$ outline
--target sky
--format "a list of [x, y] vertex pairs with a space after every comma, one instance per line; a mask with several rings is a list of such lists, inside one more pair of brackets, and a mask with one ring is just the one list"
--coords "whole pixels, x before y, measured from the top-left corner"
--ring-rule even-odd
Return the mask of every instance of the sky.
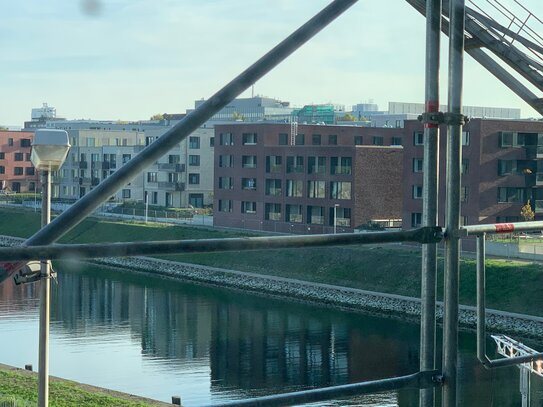
[[[132, 120], [147, 119], [157, 113], [181, 113], [194, 106], [194, 100], [209, 97], [329, 3], [329, 0], [76, 0], [28, 0], [15, 2], [2, 0], [2, 20], [0, 24], [0, 126], [22, 126], [30, 117], [31, 109], [46, 103], [56, 108], [58, 116], [70, 119]], [[338, 103], [350, 108], [353, 104], [371, 101], [386, 111], [388, 101], [424, 102], [424, 75], [425, 19], [404, 0], [361, 0], [349, 10], [254, 85], [254, 93], [287, 101], [296, 106], [312, 103]], [[523, 117], [536, 117], [537, 113], [472, 59], [466, 55], [463, 103], [467, 105], [521, 108]], [[447, 78], [447, 38], [442, 36], [441, 103], [446, 102]], [[523, 4], [543, 19], [543, 0], [522, 0]], [[533, 27], [543, 35], [543, 23]], [[249, 89], [240, 96], [251, 96]], [[499, 0], [505, 4], [515, 0]]]

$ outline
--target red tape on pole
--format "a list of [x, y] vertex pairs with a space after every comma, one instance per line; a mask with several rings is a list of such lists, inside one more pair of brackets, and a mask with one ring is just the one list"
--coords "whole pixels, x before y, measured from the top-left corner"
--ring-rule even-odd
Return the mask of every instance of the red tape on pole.
[[515, 228], [514, 225], [515, 224], [507, 223], [504, 223], [500, 224], [496, 224], [495, 227], [496, 233], [506, 233], [513, 232]]

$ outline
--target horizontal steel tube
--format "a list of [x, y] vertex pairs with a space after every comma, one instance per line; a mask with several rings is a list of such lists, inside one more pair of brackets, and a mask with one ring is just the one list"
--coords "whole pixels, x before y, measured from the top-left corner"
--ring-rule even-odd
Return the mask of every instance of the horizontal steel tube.
[[512, 358], [506, 358], [494, 360], [490, 360], [486, 355], [483, 359], [479, 358], [479, 359], [487, 369], [493, 368], [497, 368], [504, 367], [526, 363], [531, 362], [538, 360], [543, 360], [543, 353], [534, 354], [514, 357]]
[[440, 385], [437, 379], [440, 374], [437, 370], [419, 372], [404, 376], [373, 381], [329, 387], [289, 393], [268, 396], [213, 405], [214, 407], [253, 406], [263, 407], [264, 406], [286, 406], [332, 399], [380, 392], [396, 390], [409, 387], [416, 388], [426, 388]]
[[294, 247], [307, 247], [352, 244], [365, 244], [403, 242], [436, 243], [440, 241], [442, 237], [441, 227], [424, 227], [408, 231], [390, 232], [380, 232], [353, 234], [284, 236], [191, 240], [92, 244], [58, 244], [43, 246], [24, 246], [4, 248], [0, 248], [0, 260], [7, 261], [54, 260], [72, 258], [123, 257], [140, 255], [228, 251], [266, 249]]
[[465, 226], [461, 227], [461, 234], [468, 235], [480, 235], [484, 233], [494, 234], [507, 233], [517, 232], [522, 231], [536, 231], [543, 230], [543, 221], [532, 221], [530, 222], [506, 223], [493, 224], [473, 225]]

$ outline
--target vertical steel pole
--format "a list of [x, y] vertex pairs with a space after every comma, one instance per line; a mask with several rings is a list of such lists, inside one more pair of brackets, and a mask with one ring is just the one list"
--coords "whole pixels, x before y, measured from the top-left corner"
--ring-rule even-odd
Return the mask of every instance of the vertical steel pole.
[[485, 233], [477, 236], [477, 353], [479, 361], [483, 361], [487, 360], [486, 351], [486, 311], [485, 288], [486, 281], [485, 264]]
[[[422, 249], [421, 305], [420, 369], [423, 371], [435, 369], [436, 319], [436, 285], [437, 263], [437, 244], [425, 244]], [[442, 2], [438, 0], [428, 0], [426, 4], [426, 64], [425, 109], [427, 113], [439, 112], [439, 79], [440, 45]], [[423, 226], [437, 226], [439, 171], [438, 167], [439, 157], [439, 124], [425, 122], [424, 136], [423, 189]], [[434, 388], [420, 389], [420, 407], [433, 407], [435, 394]]]
[[444, 382], [442, 402], [444, 407], [457, 407], [457, 358], [458, 354], [459, 262], [460, 240], [459, 236], [460, 220], [460, 174], [462, 123], [461, 117], [462, 103], [465, 4], [464, 0], [450, 0], [449, 67], [448, 94], [448, 126], [446, 176], [446, 243], [444, 307], [443, 356], [443, 370]]
[[[49, 392], [49, 385], [48, 381], [49, 373], [49, 330], [50, 308], [50, 261], [41, 261], [40, 298], [39, 340], [39, 369], [38, 392], [38, 407], [44, 407], [48, 406]], [[41, 226], [43, 227], [50, 222], [51, 204], [51, 171], [42, 171], [42, 201]]]

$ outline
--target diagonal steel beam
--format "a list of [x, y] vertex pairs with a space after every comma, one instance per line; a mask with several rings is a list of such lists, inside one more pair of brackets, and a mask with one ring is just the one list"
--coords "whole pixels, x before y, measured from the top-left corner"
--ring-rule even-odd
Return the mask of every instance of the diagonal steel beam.
[[[335, 0], [317, 14], [284, 40], [216, 93], [199, 107], [188, 115], [184, 119], [136, 156], [50, 223], [23, 243], [24, 246], [44, 245], [53, 243], [79, 223], [113, 195], [116, 191], [129, 182], [144, 169], [153, 163], [204, 123], [237, 96], [270, 71], [350, 7], [355, 4], [358, 0]], [[12, 265], [7, 273], [13, 273], [17, 269]]]

